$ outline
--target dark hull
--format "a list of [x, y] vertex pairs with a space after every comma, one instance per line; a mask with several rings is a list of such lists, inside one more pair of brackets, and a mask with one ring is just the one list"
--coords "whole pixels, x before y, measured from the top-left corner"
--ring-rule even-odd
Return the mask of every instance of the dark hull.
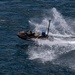
[[37, 39], [35, 38], [42, 39], [47, 39], [49, 37], [46, 35], [47, 36], [43, 36], [40, 34], [29, 35], [24, 32], [19, 32], [17, 35], [18, 37], [24, 40], [31, 41], [33, 40], [31, 39]]

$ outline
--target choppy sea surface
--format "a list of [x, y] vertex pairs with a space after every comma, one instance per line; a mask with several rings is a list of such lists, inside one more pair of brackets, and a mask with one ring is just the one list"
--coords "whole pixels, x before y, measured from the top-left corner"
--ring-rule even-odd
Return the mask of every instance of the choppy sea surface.
[[[75, 0], [0, 0], [0, 75], [75, 75], [75, 38]], [[49, 36], [51, 36], [53, 37], [52, 41], [50, 38], [46, 40], [39, 39], [35, 39], [35, 42], [26, 41], [19, 38], [18, 38], [16, 34], [20, 31], [25, 30], [33, 30], [34, 32], [38, 32], [47, 31], [48, 23], [49, 19], [51, 19], [51, 22]]]

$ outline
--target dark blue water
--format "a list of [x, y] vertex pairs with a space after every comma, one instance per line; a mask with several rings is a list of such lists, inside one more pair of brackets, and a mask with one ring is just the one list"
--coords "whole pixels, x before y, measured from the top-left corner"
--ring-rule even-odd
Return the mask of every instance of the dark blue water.
[[[75, 52], [73, 47], [73, 51], [71, 51], [68, 53], [64, 53], [59, 56], [58, 59], [56, 59], [52, 61], [47, 61], [43, 63], [42, 63], [41, 59], [38, 58], [38, 60], [34, 55], [34, 59], [29, 53], [30, 50], [31, 52], [33, 48], [36, 47], [35, 49], [40, 48], [32, 42], [28, 42], [20, 39], [21, 38], [18, 38], [16, 34], [20, 31], [23, 30], [33, 30], [34, 28], [34, 26], [31, 26], [28, 21], [32, 19], [33, 18], [38, 20], [37, 17], [41, 21], [44, 16], [47, 16], [48, 18], [49, 12], [47, 12], [53, 8], [54, 8], [60, 12], [66, 20], [66, 21], [73, 26], [71, 26], [74, 32], [75, 30], [75, 25], [74, 27], [75, 21], [75, 0], [43, 0], [9, 0], [0, 0], [0, 75], [75, 75], [75, 67], [73, 67], [75, 62], [74, 58], [75, 56]], [[43, 46], [40, 50], [42, 49], [43, 52], [44, 47], [43, 49]], [[59, 64], [54, 64], [56, 63], [61, 63]], [[59, 50], [61, 50], [60, 48]], [[63, 47], [64, 49], [64, 46]], [[39, 53], [40, 55], [40, 52]], [[68, 64], [70, 65], [67, 65]], [[73, 66], [70, 66], [71, 65]]]

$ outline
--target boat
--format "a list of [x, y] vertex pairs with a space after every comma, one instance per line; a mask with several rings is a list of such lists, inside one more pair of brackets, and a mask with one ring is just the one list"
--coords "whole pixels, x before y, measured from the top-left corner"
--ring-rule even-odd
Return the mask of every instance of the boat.
[[24, 40], [31, 41], [33, 40], [31, 39], [37, 39], [35, 38], [40, 39], [48, 39], [49, 30], [50, 24], [51, 19], [50, 21], [49, 19], [49, 26], [48, 24], [47, 35], [45, 32], [39, 33], [35, 33], [30, 30], [28, 31], [22, 31], [17, 34], [18, 37]]
[[18, 33], [17, 36], [22, 39], [26, 40], [30, 40], [38, 38], [39, 39], [47, 39], [48, 38], [48, 34], [47, 36], [43, 31], [42, 34], [38, 33], [36, 33], [29, 31], [22, 31]]

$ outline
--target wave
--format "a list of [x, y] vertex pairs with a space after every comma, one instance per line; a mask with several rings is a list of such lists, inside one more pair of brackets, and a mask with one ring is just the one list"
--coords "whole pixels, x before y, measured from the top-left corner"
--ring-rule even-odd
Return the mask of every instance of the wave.
[[[44, 31], [46, 32], [48, 26], [48, 22], [50, 18], [51, 20], [51, 24], [50, 29], [49, 36], [53, 36], [54, 39], [52, 40], [46, 39], [48, 40], [35, 39], [35, 41], [38, 45], [38, 48], [37, 46], [29, 47], [28, 53], [29, 57], [30, 60], [39, 59], [41, 59], [42, 62], [46, 62], [48, 61], [52, 62], [57, 59], [63, 54], [68, 53], [73, 50], [75, 49], [75, 38], [70, 38], [74, 33], [74, 31], [73, 31], [71, 26], [69, 25], [68, 24], [64, 18], [61, 14], [61, 13], [58, 12], [56, 8], [52, 8], [48, 13], [50, 12], [50, 13], [49, 17], [46, 17], [46, 15], [42, 21], [41, 19], [41, 23], [35, 22], [34, 19], [31, 19], [29, 22], [31, 26], [32, 24], [35, 28], [34, 29], [35, 32], [40, 32]], [[60, 64], [62, 63], [58, 61], [57, 63], [61, 63]], [[62, 61], [64, 61], [63, 59]]]

